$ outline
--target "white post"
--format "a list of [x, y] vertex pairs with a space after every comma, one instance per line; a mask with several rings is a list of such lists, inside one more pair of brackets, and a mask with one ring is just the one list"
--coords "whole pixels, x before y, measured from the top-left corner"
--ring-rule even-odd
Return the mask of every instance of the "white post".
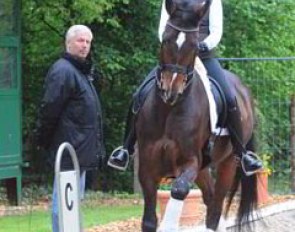
[[[76, 153], [72, 145], [64, 141], [59, 147], [56, 158], [55, 165], [55, 173], [57, 192], [58, 201], [59, 225], [59, 232], [82, 232], [82, 227], [80, 221], [80, 172], [78, 160], [76, 156]], [[74, 170], [68, 171], [60, 171], [60, 167], [63, 153], [64, 149], [68, 150], [72, 160], [74, 166]]]
[[178, 200], [171, 197], [170, 197], [165, 210], [164, 216], [159, 228], [159, 232], [178, 232], [179, 227], [179, 223], [181, 215], [184, 202], [184, 200]]

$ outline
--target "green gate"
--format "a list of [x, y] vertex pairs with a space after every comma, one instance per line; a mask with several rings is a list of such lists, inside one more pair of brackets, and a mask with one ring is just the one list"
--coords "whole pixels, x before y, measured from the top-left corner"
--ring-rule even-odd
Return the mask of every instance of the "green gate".
[[0, 180], [5, 180], [9, 201], [16, 203], [20, 203], [21, 197], [21, 178], [22, 174], [21, 170], [22, 164], [21, 113], [21, 59], [20, 36], [20, 19], [21, 15], [20, 10], [20, 0], [8, 0], [4, 1], [0, 1], [0, 83]]

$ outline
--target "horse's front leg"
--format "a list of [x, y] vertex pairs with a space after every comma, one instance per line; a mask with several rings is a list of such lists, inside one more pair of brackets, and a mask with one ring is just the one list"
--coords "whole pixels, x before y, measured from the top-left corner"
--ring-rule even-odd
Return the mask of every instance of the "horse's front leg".
[[177, 177], [173, 183], [171, 191], [171, 196], [166, 207], [165, 213], [159, 229], [160, 232], [176, 232], [178, 231], [179, 223], [180, 218], [185, 198], [186, 198], [190, 190], [191, 183], [193, 183], [197, 175], [197, 166], [195, 165], [190, 165], [183, 171], [179, 177]]
[[142, 232], [156, 232], [157, 226], [156, 205], [157, 185], [156, 181], [149, 175], [148, 176], [149, 170], [144, 170], [144, 168], [140, 168], [139, 173], [139, 180], [142, 188], [144, 200], [144, 212], [142, 220]]

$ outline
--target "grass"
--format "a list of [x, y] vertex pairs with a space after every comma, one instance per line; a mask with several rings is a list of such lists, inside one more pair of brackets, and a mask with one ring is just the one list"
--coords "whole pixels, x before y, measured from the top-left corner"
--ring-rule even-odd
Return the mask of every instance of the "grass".
[[[101, 195], [90, 195], [86, 196], [86, 200], [82, 204], [82, 222], [84, 228], [92, 228], [90, 227], [106, 224], [110, 222], [128, 219], [128, 218], [132, 217], [136, 217], [140, 218], [142, 214], [143, 208], [142, 204], [133, 204], [135, 197], [138, 201], [138, 196], [134, 196], [130, 195], [129, 197], [124, 196], [124, 204], [118, 204], [120, 201], [117, 196], [107, 196], [107, 201], [101, 202], [102, 201], [97, 199], [101, 197]], [[51, 232], [51, 214], [50, 210], [39, 210], [35, 211], [32, 211], [26, 214], [22, 215], [6, 216], [0, 217], [0, 232]], [[112, 201], [112, 197], [118, 200]], [[112, 203], [107, 205], [106, 202]]]
[[50, 232], [51, 230], [50, 223], [50, 219], [49, 212], [41, 211], [35, 211], [29, 214], [18, 216], [5, 216], [0, 218], [0, 232]]
[[82, 209], [84, 217], [83, 224], [85, 228], [89, 228], [94, 226], [106, 224], [110, 222], [129, 219], [129, 218], [134, 217], [138, 217], [138, 218], [142, 216], [142, 210], [143, 210], [141, 205], [133, 205], [129, 206], [111, 206], [113, 207], [105, 206], [99, 207], [96, 209], [92, 209], [86, 208], [88, 209]]

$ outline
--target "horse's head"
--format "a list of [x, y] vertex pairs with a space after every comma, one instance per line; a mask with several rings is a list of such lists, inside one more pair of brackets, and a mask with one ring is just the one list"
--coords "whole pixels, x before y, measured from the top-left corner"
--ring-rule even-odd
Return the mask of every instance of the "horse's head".
[[[160, 73], [157, 79], [158, 86], [161, 91], [161, 96], [163, 101], [172, 105], [176, 103], [179, 97], [184, 91], [193, 75], [194, 65], [194, 61], [197, 54], [196, 46], [198, 35], [198, 28], [200, 20], [205, 14], [210, 6], [211, 0], [166, 0], [166, 8], [170, 17], [167, 23], [163, 36], [160, 54]], [[179, 48], [176, 42], [180, 33], [181, 32], [185, 33], [185, 40]]]

